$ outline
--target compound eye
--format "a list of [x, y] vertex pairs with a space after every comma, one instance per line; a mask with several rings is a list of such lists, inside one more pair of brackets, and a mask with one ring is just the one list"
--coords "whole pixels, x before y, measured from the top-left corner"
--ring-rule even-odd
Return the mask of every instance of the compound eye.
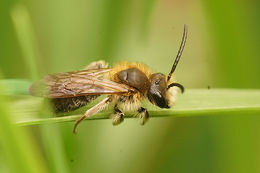
[[158, 81], [155, 81], [155, 85], [159, 85], [160, 84], [160, 80], [156, 80]]

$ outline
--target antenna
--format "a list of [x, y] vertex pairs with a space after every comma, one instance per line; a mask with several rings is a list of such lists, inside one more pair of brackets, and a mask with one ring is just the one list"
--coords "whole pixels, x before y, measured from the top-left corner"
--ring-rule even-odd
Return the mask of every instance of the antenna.
[[171, 70], [168, 76], [167, 81], [169, 81], [172, 75], [176, 68], [182, 54], [183, 50], [184, 49], [187, 36], [187, 26], [185, 23], [184, 27], [184, 31], [181, 44], [177, 55]]

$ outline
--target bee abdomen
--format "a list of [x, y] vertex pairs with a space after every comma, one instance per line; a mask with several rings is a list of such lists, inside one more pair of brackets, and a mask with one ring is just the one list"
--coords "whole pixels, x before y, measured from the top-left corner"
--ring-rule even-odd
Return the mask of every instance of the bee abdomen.
[[75, 110], [86, 105], [90, 102], [98, 97], [100, 95], [91, 95], [87, 96], [82, 96], [67, 98], [58, 98], [52, 99], [54, 110], [57, 113], [63, 112], [67, 112]]

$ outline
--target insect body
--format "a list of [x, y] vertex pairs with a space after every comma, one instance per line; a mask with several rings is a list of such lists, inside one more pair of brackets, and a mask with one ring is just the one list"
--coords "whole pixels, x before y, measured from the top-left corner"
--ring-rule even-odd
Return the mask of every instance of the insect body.
[[124, 120], [124, 112], [129, 111], [137, 111], [138, 115], [142, 118], [142, 124], [145, 124], [149, 117], [149, 113], [145, 108], [141, 107], [141, 101], [147, 98], [153, 104], [161, 108], [169, 108], [173, 106], [176, 100], [177, 91], [176, 87], [180, 88], [183, 93], [185, 88], [180, 84], [173, 81], [172, 76], [181, 56], [187, 36], [187, 28], [185, 24], [184, 31], [181, 45], [171, 70], [168, 76], [161, 73], [155, 73], [148, 67], [144, 64], [140, 63], [122, 62], [109, 69], [104, 61], [99, 61], [91, 63], [86, 69], [80, 71], [52, 74], [54, 75], [48, 75], [43, 79], [36, 82], [31, 86], [29, 91], [31, 95], [46, 97], [51, 99], [53, 103], [55, 112], [65, 112], [74, 110], [86, 105], [101, 95], [108, 95], [96, 105], [88, 110], [76, 121], [73, 132], [76, 133], [76, 128], [80, 122], [86, 118], [91, 116], [100, 111], [109, 105], [113, 105], [114, 109], [112, 116], [112, 122], [115, 126]]

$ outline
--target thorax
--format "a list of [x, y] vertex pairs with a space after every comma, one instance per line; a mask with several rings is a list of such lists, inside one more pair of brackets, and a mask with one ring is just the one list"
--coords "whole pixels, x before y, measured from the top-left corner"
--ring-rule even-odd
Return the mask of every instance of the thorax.
[[120, 83], [122, 83], [132, 87], [136, 89], [141, 95], [146, 96], [148, 91], [150, 87], [150, 83], [149, 78], [152, 73], [152, 72], [149, 67], [148, 67], [144, 64], [139, 63], [135, 63], [123, 62], [113, 67], [109, 74], [110, 78], [110, 80]]

